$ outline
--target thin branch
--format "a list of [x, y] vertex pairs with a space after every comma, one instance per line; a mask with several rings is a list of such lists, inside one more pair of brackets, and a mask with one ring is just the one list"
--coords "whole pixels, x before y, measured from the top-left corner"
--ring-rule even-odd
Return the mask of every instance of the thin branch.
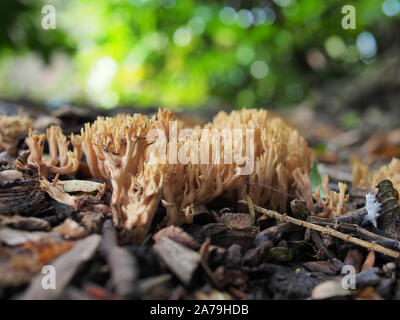
[[[343, 240], [366, 248], [387, 255], [396, 259], [400, 259], [400, 253], [393, 250], [388, 249], [373, 242], [371, 243], [345, 234], [330, 228], [324, 227], [317, 225], [304, 221], [296, 219], [287, 215], [283, 215], [277, 212], [272, 210], [268, 210], [258, 206], [253, 205], [255, 210], [262, 214], [266, 215], [275, 219], [282, 222], [289, 222], [303, 227], [321, 232], [335, 237]], [[241, 204], [246, 204], [246, 201], [240, 200]]]

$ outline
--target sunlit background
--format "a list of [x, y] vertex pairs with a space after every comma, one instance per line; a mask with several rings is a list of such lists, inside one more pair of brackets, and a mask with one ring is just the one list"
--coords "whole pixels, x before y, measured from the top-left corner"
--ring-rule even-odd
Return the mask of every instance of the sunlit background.
[[[323, 1], [299, 0], [250, 1], [240, 0], [212, 1], [165, 0], [0, 0], [0, 97], [8, 99], [25, 99], [54, 108], [66, 104], [87, 104], [102, 108], [113, 108], [117, 106], [188, 108], [229, 108], [263, 106], [285, 108], [302, 103], [309, 95], [312, 89], [322, 85], [328, 80], [359, 73], [372, 66], [393, 41], [390, 31], [398, 27], [400, 4], [398, 0]], [[50, 4], [56, 8], [56, 30], [45, 30], [41, 28], [42, 6]], [[341, 9], [346, 3], [356, 7], [356, 30], [342, 30], [341, 23], [343, 16]]]

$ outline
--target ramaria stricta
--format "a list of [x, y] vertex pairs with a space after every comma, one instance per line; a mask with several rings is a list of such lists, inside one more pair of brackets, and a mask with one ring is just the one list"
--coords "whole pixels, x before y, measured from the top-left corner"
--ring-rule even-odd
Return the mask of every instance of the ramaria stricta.
[[[120, 115], [106, 118], [100, 117], [92, 124], [86, 124], [79, 135], [71, 135], [69, 142], [58, 127], [50, 127], [45, 135], [40, 135], [30, 132], [26, 141], [31, 153], [25, 168], [36, 169], [45, 182], [51, 174], [75, 174], [79, 168], [85, 168], [95, 180], [106, 183], [112, 190], [110, 205], [114, 224], [118, 227], [130, 232], [135, 242], [140, 242], [145, 237], [160, 204], [164, 206], [166, 213], [162, 225], [177, 225], [193, 222], [194, 206], [208, 203], [223, 194], [235, 200], [249, 196], [255, 204], [285, 212], [289, 194], [296, 192], [299, 182], [296, 178], [296, 170], [308, 170], [311, 162], [311, 155], [304, 138], [299, 135], [298, 131], [287, 126], [281, 118], [272, 116], [265, 110], [248, 110], [234, 111], [229, 114], [222, 112], [217, 115], [211, 123], [193, 128], [188, 134], [172, 112], [160, 110], [157, 115], [150, 118], [142, 114], [128, 115]], [[233, 142], [213, 133], [223, 129], [233, 138]], [[249, 164], [249, 153], [254, 161], [249, 172], [244, 174], [237, 174]], [[163, 134], [162, 145], [151, 134], [155, 131]], [[49, 147], [49, 156], [45, 157], [43, 153], [46, 136]], [[228, 150], [233, 151], [234, 157], [228, 161]], [[253, 132], [250, 141], [246, 134], [249, 130]], [[341, 194], [336, 202], [344, 203]], [[206, 156], [200, 160], [200, 152], [205, 152]], [[69, 143], [73, 145], [73, 152], [69, 148]], [[174, 153], [176, 161], [171, 163]]]

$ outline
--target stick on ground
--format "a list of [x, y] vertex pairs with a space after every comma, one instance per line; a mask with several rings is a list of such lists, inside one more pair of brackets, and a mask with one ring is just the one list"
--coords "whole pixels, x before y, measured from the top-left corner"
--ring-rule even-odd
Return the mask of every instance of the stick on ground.
[[[272, 210], [268, 210], [253, 204], [254, 209], [260, 213], [276, 219], [282, 222], [288, 222], [310, 229], [334, 236], [335, 237], [343, 240], [366, 248], [386, 255], [392, 257], [396, 259], [400, 259], [400, 252], [395, 251], [384, 247], [372, 242], [368, 242], [345, 234], [330, 228], [324, 227], [317, 225], [301, 220], [296, 219], [287, 215], [283, 215], [277, 212]], [[239, 203], [246, 204], [246, 201], [242, 200]]]

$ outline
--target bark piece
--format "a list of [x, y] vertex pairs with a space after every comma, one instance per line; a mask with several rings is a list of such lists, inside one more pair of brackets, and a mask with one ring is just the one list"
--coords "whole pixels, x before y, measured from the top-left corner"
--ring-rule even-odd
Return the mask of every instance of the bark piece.
[[324, 273], [328, 275], [336, 275], [337, 273], [337, 271], [334, 265], [333, 265], [328, 261], [309, 261], [311, 262], [307, 262], [303, 263], [303, 266], [307, 269], [313, 272], [320, 272]]
[[133, 296], [137, 290], [137, 286], [136, 282], [139, 276], [139, 268], [135, 257], [127, 250], [118, 246], [116, 231], [111, 221], [107, 220], [103, 225], [103, 240], [101, 246], [101, 251], [106, 259], [111, 271], [111, 284], [118, 296], [125, 298], [133, 297]]
[[5, 170], [0, 172], [0, 181], [6, 181], [18, 179], [22, 179], [23, 177], [23, 175], [21, 171], [15, 170]]
[[43, 275], [39, 274], [33, 279], [30, 285], [19, 299], [26, 300], [30, 300], [34, 299], [39, 300], [44, 300], [57, 299], [62, 293], [64, 289], [70, 282], [82, 265], [91, 259], [95, 253], [101, 241], [101, 236], [95, 234], [77, 242], [72, 249], [58, 257], [52, 264], [56, 271], [56, 289], [50, 290], [46, 290], [42, 288], [42, 283]]
[[253, 217], [250, 214], [246, 213], [239, 213], [225, 212], [221, 217], [219, 223], [223, 223], [232, 228], [237, 229], [241, 229], [251, 227], [253, 227], [255, 222]]
[[207, 238], [211, 238], [211, 243], [222, 247], [227, 249], [233, 244], [239, 244], [245, 252], [251, 248], [255, 247], [255, 238], [257, 234], [257, 227], [248, 227], [240, 229], [233, 229], [225, 224], [219, 223], [212, 223], [202, 227], [199, 233], [195, 238], [202, 244]]
[[400, 240], [400, 207], [398, 203], [399, 196], [397, 191], [393, 187], [393, 183], [389, 180], [383, 180], [377, 185], [378, 189], [378, 193], [376, 197], [381, 204], [380, 215], [378, 219], [378, 226], [384, 230], [389, 236], [397, 240]]
[[187, 248], [184, 246], [172, 240], [167, 237], [162, 237], [153, 247], [155, 251], [167, 266], [180, 280], [184, 285], [189, 286], [192, 282], [199, 268], [201, 258], [199, 253]]
[[156, 233], [153, 237], [154, 241], [157, 242], [163, 237], [167, 237], [189, 248], [196, 250], [198, 250], [200, 246], [199, 245], [194, 239], [193, 237], [181, 229], [181, 228], [173, 226], [170, 226], [163, 229]]
[[307, 207], [307, 205], [305, 201], [296, 199], [292, 201], [291, 202], [290, 204], [291, 208], [293, 217], [294, 217], [301, 220], [306, 220], [311, 214]]
[[41, 190], [39, 181], [36, 179], [15, 179], [17, 180], [0, 181], [0, 214], [11, 215], [15, 214], [26, 215], [33, 213], [44, 206], [45, 202], [45, 195], [43, 190]]
[[50, 233], [46, 232], [32, 232], [17, 230], [9, 228], [4, 228], [0, 229], [0, 242], [4, 243], [10, 246], [15, 246], [19, 245], [24, 244], [28, 241], [38, 241], [51, 235]]
[[8, 216], [0, 216], [0, 224], [9, 227], [16, 229], [21, 229], [29, 231], [48, 231], [51, 229], [50, 225], [46, 220], [38, 218], [32, 217], [25, 217], [17, 215], [15, 215], [10, 217]]

